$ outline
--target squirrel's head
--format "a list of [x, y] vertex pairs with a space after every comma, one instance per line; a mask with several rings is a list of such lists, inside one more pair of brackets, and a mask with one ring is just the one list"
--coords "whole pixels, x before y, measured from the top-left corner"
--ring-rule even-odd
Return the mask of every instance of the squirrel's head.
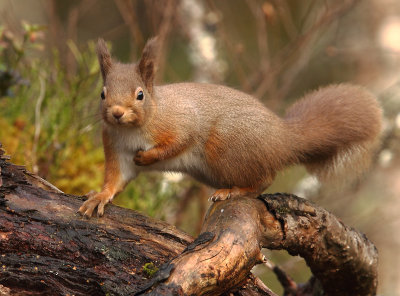
[[143, 50], [140, 60], [135, 64], [123, 64], [112, 60], [110, 53], [103, 39], [98, 39], [97, 49], [97, 53], [104, 85], [101, 95], [102, 105], [102, 116], [104, 121], [109, 124], [127, 126], [140, 126], [145, 122], [154, 106], [154, 101], [153, 97], [154, 93], [153, 83], [155, 74], [157, 46], [157, 38], [152, 38], [146, 44]]

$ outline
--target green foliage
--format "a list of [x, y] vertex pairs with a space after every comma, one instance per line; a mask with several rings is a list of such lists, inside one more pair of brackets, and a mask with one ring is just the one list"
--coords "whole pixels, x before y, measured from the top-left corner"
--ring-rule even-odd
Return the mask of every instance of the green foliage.
[[185, 185], [181, 183], [170, 182], [164, 178], [161, 179], [159, 173], [147, 173], [145, 174], [141, 174], [127, 186], [123, 193], [115, 198], [114, 203], [121, 206], [134, 209], [147, 214], [148, 215], [162, 219], [166, 218], [167, 209], [173, 208], [173, 205], [177, 203], [177, 192]]
[[95, 47], [94, 43], [90, 42], [85, 50], [81, 52], [76, 49], [74, 52], [77, 65], [77, 74], [68, 79], [56, 51], [49, 56], [43, 54], [44, 45], [40, 37], [44, 27], [22, 23], [22, 32], [12, 32], [2, 27], [0, 64], [6, 73], [12, 73], [25, 83], [11, 83], [0, 100], [0, 139], [6, 149], [13, 157], [15, 162], [32, 165], [28, 168], [38, 172], [63, 190], [75, 193], [81, 193], [99, 184], [101, 179], [98, 172], [98, 167], [102, 165], [101, 148], [97, 148], [93, 141], [94, 120], [97, 113], [92, 111], [97, 109], [94, 100], [89, 99], [100, 86], [98, 75], [99, 69], [94, 51]]

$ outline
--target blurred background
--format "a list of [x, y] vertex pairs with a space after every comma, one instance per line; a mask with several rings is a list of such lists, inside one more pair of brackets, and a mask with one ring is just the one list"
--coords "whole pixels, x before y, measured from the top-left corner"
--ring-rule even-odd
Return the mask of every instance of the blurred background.
[[[251, 93], [278, 114], [283, 114], [285, 108], [309, 90], [332, 83], [349, 82], [362, 85], [375, 93], [384, 108], [385, 116], [382, 145], [371, 170], [356, 184], [344, 189], [322, 187], [300, 167], [291, 168], [281, 173], [268, 192], [291, 192], [310, 199], [334, 213], [347, 224], [365, 233], [376, 245], [379, 251], [379, 295], [400, 295], [400, 51], [400, 2], [393, 0], [227, 0], [213, 1], [179, 0], [84, 0], [0, 0], [0, 141], [14, 163], [24, 165], [67, 193], [81, 195], [93, 190], [99, 190], [102, 184], [104, 159], [100, 135], [101, 121], [98, 111], [102, 84], [94, 48], [98, 37], [103, 37], [109, 44], [115, 57], [123, 62], [136, 61], [147, 39], [159, 34], [161, 47], [157, 80], [160, 84], [187, 81], [220, 83]], [[195, 236], [199, 231], [208, 203], [209, 189], [187, 177], [175, 174], [147, 174], [139, 176], [114, 202], [167, 221]], [[310, 272], [301, 258], [290, 256], [284, 252], [265, 250], [266, 255], [300, 282], [308, 279]], [[273, 274], [266, 267], [256, 267], [253, 272], [278, 294], [282, 291]]]

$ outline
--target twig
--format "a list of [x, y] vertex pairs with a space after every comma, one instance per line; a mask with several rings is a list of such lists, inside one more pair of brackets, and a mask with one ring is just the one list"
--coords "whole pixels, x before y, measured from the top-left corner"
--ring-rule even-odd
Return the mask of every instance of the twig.
[[279, 296], [276, 294], [270, 289], [266, 286], [262, 280], [255, 276], [254, 283], [257, 287], [259, 289], [265, 293], [266, 295], [273, 296]]
[[322, 27], [327, 26], [337, 19], [341, 17], [347, 12], [351, 10], [354, 6], [358, 0], [354, 0], [347, 3], [332, 10], [327, 9], [325, 13], [321, 16], [314, 26], [310, 29], [309, 33], [309, 39], [304, 42], [304, 46], [302, 50], [298, 52], [298, 56], [295, 60], [293, 65], [290, 68], [284, 75], [282, 79], [282, 84], [280, 88], [277, 97], [278, 101], [279, 100], [286, 96], [290, 88], [298, 74], [309, 62], [311, 58], [312, 54], [312, 46], [321, 35], [322, 34], [318, 34]]
[[259, 54], [261, 59], [261, 67], [268, 69], [270, 68], [269, 46], [268, 41], [268, 33], [266, 29], [266, 23], [265, 18], [259, 5], [259, 3], [253, 0], [246, 0], [247, 3], [250, 9], [253, 14], [256, 21], [257, 29], [257, 34], [258, 38], [257, 38], [259, 50]]
[[144, 42], [143, 37], [139, 28], [137, 21], [137, 17], [134, 12], [133, 3], [129, 0], [114, 0], [119, 11], [126, 25], [128, 26], [131, 36], [130, 42], [131, 46], [131, 57], [132, 59], [136, 58], [136, 47], [142, 47]]
[[35, 184], [39, 187], [43, 188], [50, 191], [54, 191], [54, 192], [63, 194], [64, 192], [59, 189], [55, 186], [46, 180], [42, 178], [37, 175], [33, 174], [29, 172], [26, 172], [27, 175], [32, 178], [36, 180]]
[[281, 284], [284, 289], [285, 293], [285, 295], [288, 294], [295, 294], [298, 288], [297, 283], [283, 270], [278, 266], [275, 264], [271, 262], [264, 256], [263, 259], [263, 264], [268, 268], [274, 272], [277, 277], [278, 280]]
[[299, 64], [294, 66], [296, 69], [286, 77], [283, 83], [284, 91], [280, 92], [279, 96], [275, 97], [274, 102], [279, 101], [287, 92], [288, 87], [290, 86], [297, 73], [302, 69], [302, 65], [306, 64], [305, 57], [306, 57], [305, 48], [307, 49], [312, 44], [315, 39], [317, 34], [322, 28], [327, 26], [339, 17], [342, 16], [352, 8], [359, 0], [351, 0], [346, 2], [343, 4], [337, 5], [335, 8], [327, 10], [321, 16], [305, 33], [299, 36], [291, 42], [274, 58], [270, 73], [264, 77], [263, 81], [259, 85], [259, 86], [254, 93], [256, 97], [263, 97], [268, 90], [272, 83], [289, 64], [294, 62]]
[[[220, 40], [222, 40], [226, 47], [226, 52], [230, 59], [230, 63], [234, 69], [238, 77], [239, 82], [241, 85], [241, 90], [249, 92], [251, 89], [251, 84], [249, 83], [248, 74], [245, 70], [240, 60], [243, 60], [246, 56], [238, 54], [238, 51], [234, 44], [229, 37], [224, 26], [224, 22], [216, 22], [216, 32]], [[217, 7], [214, 1], [209, 1], [206, 2], [210, 8], [218, 15], [222, 15], [222, 13]], [[255, 70], [254, 72], [256, 73], [259, 71]], [[220, 3], [225, 3], [224, 1]]]
[[[80, 12], [79, 7], [75, 6], [68, 11], [68, 12], [66, 36], [68, 43], [75, 43], [76, 45], [78, 34], [78, 23], [80, 16]], [[74, 53], [69, 50], [66, 53], [66, 71], [68, 75], [68, 77], [72, 77], [76, 74], [77, 66], [77, 62], [74, 56]]]
[[40, 74], [39, 76], [40, 88], [40, 92], [36, 103], [35, 110], [35, 128], [33, 145], [32, 150], [32, 165], [33, 171], [36, 175], [38, 173], [37, 156], [37, 149], [40, 136], [41, 128], [41, 107], [45, 96], [45, 92], [46, 84], [44, 79]]
[[283, 26], [287, 34], [292, 40], [296, 38], [298, 34], [298, 30], [293, 20], [293, 17], [290, 12], [290, 8], [287, 2], [288, 1], [283, 1], [273, 0], [273, 2], [277, 8], [277, 10]]
[[173, 26], [174, 19], [177, 14], [178, 5], [176, 0], [168, 0], [165, 5], [165, 9], [163, 11], [162, 20], [159, 26], [159, 29], [157, 33], [159, 45], [160, 47], [158, 59], [157, 63], [158, 65], [158, 70], [161, 74], [164, 72], [167, 43], [168, 43], [169, 35]]

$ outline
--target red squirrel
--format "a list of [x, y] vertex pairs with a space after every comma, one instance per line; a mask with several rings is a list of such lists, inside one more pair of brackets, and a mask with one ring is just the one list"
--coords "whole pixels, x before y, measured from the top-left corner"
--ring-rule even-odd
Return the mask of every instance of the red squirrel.
[[259, 195], [273, 182], [277, 171], [294, 164], [303, 164], [311, 172], [323, 179], [329, 179], [342, 167], [365, 168], [378, 142], [381, 126], [382, 111], [375, 97], [363, 88], [347, 84], [331, 85], [309, 93], [290, 107], [283, 119], [277, 116], [252, 96], [226, 86], [200, 83], [180, 83], [157, 86], [153, 83], [156, 70], [157, 39], [153, 38], [146, 43], [139, 61], [134, 64], [123, 64], [113, 60], [103, 39], [98, 40], [97, 53], [104, 85], [101, 95], [102, 132], [105, 157], [105, 178], [101, 192], [91, 196], [78, 210], [82, 214], [90, 218], [96, 207], [98, 216], [103, 215], [105, 205], [142, 171], [171, 171], [184, 173], [218, 190], [210, 197], [213, 201], [246, 195]]

